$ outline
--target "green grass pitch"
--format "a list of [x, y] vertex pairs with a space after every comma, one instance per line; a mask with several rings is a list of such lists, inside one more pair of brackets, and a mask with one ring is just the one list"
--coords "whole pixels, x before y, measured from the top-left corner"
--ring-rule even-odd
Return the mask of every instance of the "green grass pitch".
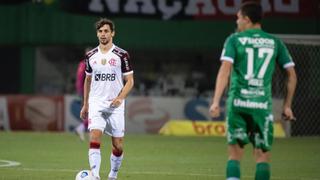
[[[127, 135], [125, 138], [125, 154], [123, 163], [119, 173], [118, 180], [221, 180], [225, 179], [225, 166], [227, 157], [226, 148], [226, 142], [225, 138], [213, 137], [182, 137], [151, 135]], [[0, 180], [73, 180], [78, 171], [84, 169], [88, 169], [88, 143], [80, 141], [74, 134], [68, 133], [0, 132]], [[320, 137], [305, 137], [300, 138], [276, 139], [273, 147], [271, 167], [273, 180], [320, 180]], [[252, 148], [249, 144], [246, 148], [245, 157], [241, 163], [242, 179], [252, 180], [255, 169], [255, 165], [252, 155]], [[109, 169], [110, 141], [109, 137], [105, 136], [103, 140], [102, 148], [102, 161], [100, 173], [103, 180], [105, 180]], [[16, 161], [22, 164], [18, 166], [8, 167], [2, 167], [8, 164], [2, 160]]]

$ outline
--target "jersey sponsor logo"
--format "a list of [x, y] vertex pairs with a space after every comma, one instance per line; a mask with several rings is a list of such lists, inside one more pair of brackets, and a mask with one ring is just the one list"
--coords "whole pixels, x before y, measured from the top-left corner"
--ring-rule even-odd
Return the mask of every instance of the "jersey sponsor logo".
[[246, 37], [242, 37], [238, 38], [241, 44], [244, 45], [251, 45], [260, 47], [263, 46], [274, 47], [275, 42], [274, 41], [273, 39], [257, 37], [258, 38]]
[[252, 78], [248, 80], [248, 85], [254, 86], [261, 87], [265, 84], [264, 83], [263, 79], [260, 79]]
[[241, 89], [241, 91], [240, 91], [242, 95], [249, 96], [264, 96], [265, 94], [266, 93], [262, 90], [252, 89], [253, 90], [249, 89]]
[[257, 102], [246, 100], [234, 99], [233, 104], [234, 106], [239, 107], [249, 108], [256, 109], [268, 109], [268, 102]]
[[116, 74], [112, 73], [112, 74], [107, 73], [107, 74], [102, 73], [100, 74], [95, 74], [95, 81], [114, 81], [116, 77]]

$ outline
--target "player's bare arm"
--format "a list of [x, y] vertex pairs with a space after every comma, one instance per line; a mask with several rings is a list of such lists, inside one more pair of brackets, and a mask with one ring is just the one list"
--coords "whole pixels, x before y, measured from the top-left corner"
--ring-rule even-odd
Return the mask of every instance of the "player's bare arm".
[[83, 105], [83, 106], [80, 112], [80, 118], [85, 119], [87, 118], [88, 114], [88, 107], [89, 107], [88, 103], [89, 91], [90, 93], [91, 79], [92, 79], [91, 76], [86, 75], [86, 77], [84, 83], [84, 93], [83, 98], [84, 96]]
[[290, 67], [286, 69], [288, 79], [287, 84], [287, 93], [284, 102], [283, 111], [283, 115], [285, 120], [295, 120], [295, 118], [291, 108], [292, 102], [292, 101], [296, 87], [297, 81], [296, 73], [294, 67]]
[[117, 98], [114, 99], [111, 104], [112, 107], [119, 107], [123, 101], [127, 96], [131, 90], [134, 84], [134, 82], [133, 73], [126, 75], [124, 77], [125, 84], [121, 91], [117, 97]]
[[221, 65], [218, 73], [216, 82], [214, 95], [211, 107], [210, 106], [209, 112], [212, 117], [218, 117], [220, 114], [220, 107], [219, 105], [221, 97], [228, 83], [228, 82], [232, 67], [232, 63], [227, 61], [222, 61], [222, 63]]

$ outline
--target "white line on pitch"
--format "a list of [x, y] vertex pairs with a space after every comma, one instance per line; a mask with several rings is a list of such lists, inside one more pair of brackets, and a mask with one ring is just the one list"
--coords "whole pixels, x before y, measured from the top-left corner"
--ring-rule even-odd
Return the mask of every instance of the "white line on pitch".
[[18, 166], [22, 164], [20, 162], [5, 160], [0, 160], [0, 167], [9, 167]]

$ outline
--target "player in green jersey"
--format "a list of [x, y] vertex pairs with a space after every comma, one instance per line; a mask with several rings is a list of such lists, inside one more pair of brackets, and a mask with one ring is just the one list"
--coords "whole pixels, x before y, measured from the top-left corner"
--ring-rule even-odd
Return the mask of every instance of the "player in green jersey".
[[226, 172], [227, 180], [240, 180], [240, 161], [244, 153], [244, 145], [252, 142], [254, 149], [254, 155], [256, 163], [256, 167], [255, 180], [266, 180], [270, 179], [270, 165], [269, 167], [270, 152], [273, 140], [273, 124], [271, 88], [272, 78], [276, 63], [286, 70], [288, 78], [286, 86], [287, 90], [283, 106], [283, 114], [286, 120], [293, 120], [294, 116], [291, 107], [293, 97], [297, 80], [293, 61], [282, 41], [265, 32], [261, 29], [262, 9], [261, 4], [254, 2], [245, 2], [241, 7], [237, 14], [237, 20], [238, 32], [229, 36], [225, 42], [221, 58], [222, 63], [217, 76], [216, 85], [212, 104], [209, 111], [212, 117], [218, 117], [220, 113], [219, 103], [224, 90], [226, 88], [230, 76], [230, 86], [227, 103], [227, 125], [228, 129], [227, 134], [229, 159], [227, 163]]

